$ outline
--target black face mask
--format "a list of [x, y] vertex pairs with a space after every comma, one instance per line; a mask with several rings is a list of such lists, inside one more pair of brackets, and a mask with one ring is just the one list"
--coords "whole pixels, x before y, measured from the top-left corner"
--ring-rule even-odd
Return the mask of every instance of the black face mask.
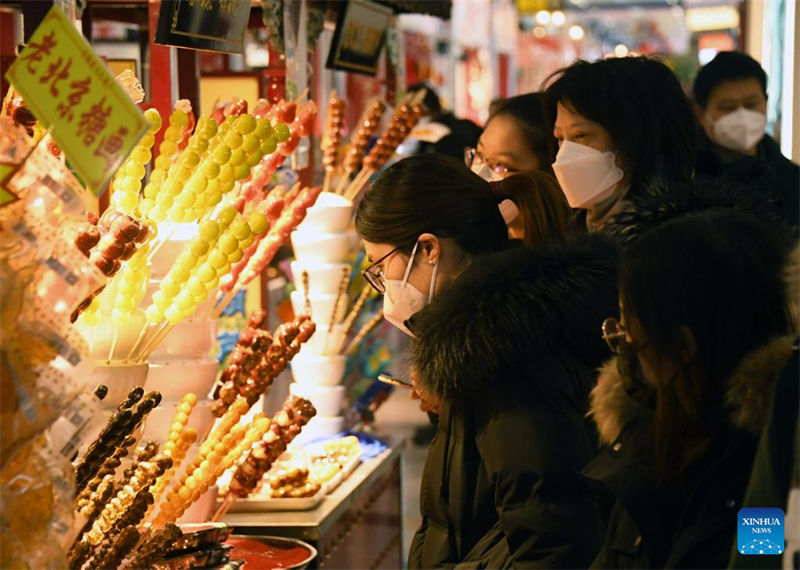
[[623, 388], [630, 397], [641, 404], [650, 408], [654, 408], [655, 404], [655, 391], [653, 387], [648, 384], [644, 378], [636, 351], [631, 344], [627, 342], [623, 342], [620, 346], [616, 361], [618, 370]]

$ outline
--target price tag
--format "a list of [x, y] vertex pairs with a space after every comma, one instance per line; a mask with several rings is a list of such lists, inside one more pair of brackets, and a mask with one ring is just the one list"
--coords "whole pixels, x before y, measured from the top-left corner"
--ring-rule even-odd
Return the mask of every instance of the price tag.
[[104, 194], [109, 180], [148, 128], [148, 124], [142, 113], [119, 85], [103, 63], [58, 7], [54, 5], [31, 37], [26, 48], [19, 55], [6, 74], [7, 79], [23, 97], [27, 105], [34, 114], [50, 131], [57, 144], [69, 159], [70, 164], [96, 195]]

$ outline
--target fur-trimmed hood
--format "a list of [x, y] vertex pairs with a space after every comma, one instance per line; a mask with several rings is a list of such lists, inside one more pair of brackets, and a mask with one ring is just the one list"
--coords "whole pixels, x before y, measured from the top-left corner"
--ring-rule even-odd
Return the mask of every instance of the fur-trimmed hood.
[[[775, 383], [792, 355], [800, 327], [800, 246], [795, 246], [785, 267], [784, 278], [791, 330], [791, 334], [771, 339], [745, 357], [737, 366], [727, 384], [725, 399], [729, 412], [729, 418], [732, 425], [756, 433], [762, 429], [767, 418]], [[634, 419], [641, 404], [634, 401], [625, 391], [617, 366], [616, 359], [612, 358], [600, 368], [597, 383], [590, 395], [590, 412], [598, 428], [601, 443], [612, 444], [620, 435], [624, 426]]]
[[576, 367], [595, 369], [607, 351], [601, 336], [601, 322], [617, 312], [617, 277], [618, 245], [605, 235], [574, 236], [544, 247], [521, 247], [497, 254], [478, 258], [448, 290], [436, 295], [432, 303], [412, 318], [411, 325], [418, 339], [414, 349], [414, 363], [422, 383], [437, 396], [453, 400], [465, 395], [509, 395], [530, 392], [533, 376]]
[[[775, 382], [791, 356], [795, 339], [794, 335], [775, 338], [753, 352], [741, 362], [728, 382], [725, 398], [729, 411], [729, 418], [732, 425], [757, 434], [764, 425], [768, 414]], [[590, 412], [597, 426], [601, 443], [611, 444], [619, 437], [625, 425], [634, 419], [641, 404], [630, 397], [624, 389], [615, 359], [611, 359], [601, 367], [597, 384], [592, 390], [590, 397], [591, 406]]]
[[731, 210], [748, 212], [764, 220], [776, 223], [784, 221], [779, 206], [774, 197], [767, 191], [755, 185], [744, 185], [731, 175], [715, 178], [699, 175], [693, 181], [678, 181], [658, 176], [647, 180], [630, 199], [625, 209], [613, 217], [605, 226], [606, 232], [618, 238], [625, 246], [641, 235], [665, 222], [690, 213], [711, 210]]

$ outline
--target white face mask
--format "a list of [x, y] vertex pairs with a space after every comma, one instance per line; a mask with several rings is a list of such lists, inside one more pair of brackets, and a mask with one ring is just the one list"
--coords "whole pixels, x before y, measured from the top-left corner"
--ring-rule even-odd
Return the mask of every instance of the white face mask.
[[431, 300], [433, 296], [438, 269], [438, 258], [434, 266], [428, 297], [408, 282], [409, 277], [413, 264], [415, 255], [419, 242], [416, 242], [402, 280], [386, 280], [383, 306], [384, 318], [396, 327], [411, 337], [415, 336], [404, 324], [411, 316], [425, 307]]
[[623, 171], [615, 164], [615, 153], [611, 151], [602, 152], [587, 146], [569, 141], [563, 141], [552, 167], [558, 181], [571, 207], [587, 209], [612, 194], [615, 185], [623, 178]]
[[764, 113], [744, 108], [740, 108], [721, 117], [713, 123], [713, 137], [718, 144], [729, 149], [741, 152], [746, 152], [755, 146], [765, 135], [767, 118]]

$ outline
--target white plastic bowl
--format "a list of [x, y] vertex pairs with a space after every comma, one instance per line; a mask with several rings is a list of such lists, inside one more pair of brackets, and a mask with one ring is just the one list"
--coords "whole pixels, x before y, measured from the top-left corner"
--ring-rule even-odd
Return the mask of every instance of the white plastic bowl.
[[291, 371], [295, 382], [308, 386], [335, 386], [341, 383], [344, 375], [347, 357], [343, 355], [323, 356], [301, 353], [290, 362]]
[[108, 387], [108, 393], [102, 401], [102, 406], [106, 409], [115, 409], [127, 397], [130, 390], [137, 386], [145, 387], [148, 374], [148, 362], [127, 364], [119, 363], [109, 363], [98, 361], [92, 373], [88, 376], [83, 378], [83, 382], [93, 391], [100, 383]]
[[306, 216], [298, 229], [319, 232], [342, 232], [348, 229], [352, 218], [353, 204], [342, 196], [328, 192], [320, 194], [314, 206], [308, 209]]
[[178, 400], [189, 391], [197, 394], [199, 399], [205, 398], [215, 382], [219, 365], [218, 361], [214, 357], [189, 360], [151, 360], [145, 388], [149, 390], [159, 390], [164, 400]]
[[303, 427], [301, 433], [291, 442], [295, 445], [300, 445], [320, 438], [333, 436], [341, 432], [344, 428], [344, 417], [334, 417], [314, 416], [307, 425]]
[[[161, 443], [166, 441], [180, 401], [170, 401], [162, 400], [159, 406], [153, 409], [146, 418], [143, 440], [148, 441], [152, 440]], [[213, 400], [199, 398], [188, 419], [187, 427], [196, 429], [198, 438], [202, 438], [216, 419], [212, 412]]]
[[338, 416], [342, 410], [345, 397], [345, 390], [344, 386], [312, 386], [305, 384], [291, 383], [290, 388], [290, 394], [310, 400], [320, 417], [331, 417]]
[[[311, 306], [311, 313], [312, 319], [318, 326], [319, 330], [326, 329], [330, 322], [337, 299], [337, 294], [311, 294], [309, 298]], [[295, 315], [306, 314], [305, 300], [303, 294], [299, 291], [292, 291], [290, 297]], [[346, 315], [346, 304], [342, 303], [339, 307], [336, 317], [338, 321], [343, 320]]]
[[312, 262], [294, 261], [290, 264], [293, 281], [297, 290], [304, 292], [302, 275], [305, 270], [308, 274], [309, 290], [312, 294], [337, 294], [339, 290], [345, 269], [349, 274], [352, 270], [351, 265], [346, 263], [324, 263]]
[[182, 321], [175, 325], [152, 353], [151, 359], [187, 359], [208, 357], [211, 351], [215, 348], [217, 340], [217, 320], [191, 321]]
[[300, 261], [307, 263], [340, 263], [347, 258], [353, 238], [351, 233], [322, 233], [311, 231], [299, 231], [291, 232], [291, 243], [296, 258]]

